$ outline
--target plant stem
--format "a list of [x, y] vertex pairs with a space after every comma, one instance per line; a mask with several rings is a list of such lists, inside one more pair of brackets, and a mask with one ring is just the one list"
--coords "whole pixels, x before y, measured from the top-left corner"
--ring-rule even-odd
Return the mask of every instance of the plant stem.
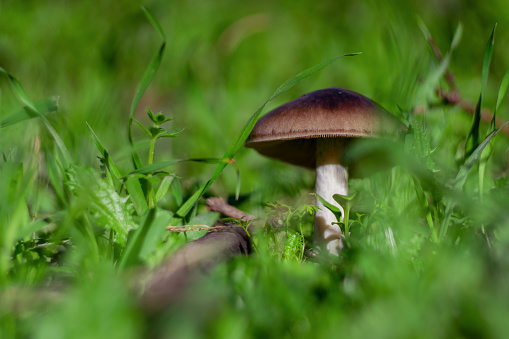
[[[147, 191], [148, 207], [150, 208], [154, 208], [154, 194], [152, 185], [150, 182], [150, 177], [153, 175], [149, 174], [148, 177], [148, 193]], [[148, 159], [148, 165], [150, 165], [153, 163], [155, 146], [156, 141], [156, 137], [152, 137], [150, 141], [150, 145]]]

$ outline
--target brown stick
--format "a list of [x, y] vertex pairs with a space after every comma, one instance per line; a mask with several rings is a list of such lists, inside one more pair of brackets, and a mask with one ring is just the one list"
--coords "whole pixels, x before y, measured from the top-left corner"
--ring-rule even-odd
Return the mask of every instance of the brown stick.
[[251, 221], [255, 219], [255, 217], [246, 212], [244, 212], [228, 204], [223, 198], [219, 197], [214, 197], [207, 199], [207, 209], [211, 211], [215, 211], [219, 212], [228, 217], [236, 219], [239, 219], [243, 221]]

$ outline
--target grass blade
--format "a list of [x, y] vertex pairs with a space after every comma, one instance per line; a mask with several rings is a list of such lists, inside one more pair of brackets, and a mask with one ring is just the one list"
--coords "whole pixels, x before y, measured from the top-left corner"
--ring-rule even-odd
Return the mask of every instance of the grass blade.
[[148, 233], [150, 228], [154, 221], [156, 212], [156, 209], [149, 209], [142, 219], [141, 226], [136, 229], [133, 234], [130, 238], [124, 251], [121, 259], [118, 266], [119, 269], [123, 269], [128, 266], [138, 263], [139, 259], [139, 254], [143, 246], [144, 240]]
[[155, 172], [160, 171], [167, 167], [172, 166], [180, 162], [182, 162], [186, 160], [178, 159], [173, 159], [175, 160], [171, 160], [154, 163], [150, 165], [144, 166], [140, 168], [129, 173], [129, 175], [144, 174], [151, 174]]
[[138, 215], [144, 215], [148, 209], [148, 204], [140, 182], [137, 178], [133, 177], [128, 177], [125, 181], [125, 185], [128, 192], [132, 200], [132, 202]]
[[495, 30], [496, 30], [496, 24], [493, 29], [485, 51], [483, 63], [482, 74], [481, 92], [477, 103], [474, 115], [471, 129], [468, 136], [467, 136], [465, 157], [468, 157], [479, 145], [479, 131], [481, 116], [481, 112], [483, 100], [484, 95], [487, 83], [489, 71], [493, 50]]
[[169, 175], [171, 176], [165, 176], [161, 182], [160, 186], [159, 186], [157, 192], [156, 190], [155, 199], [156, 203], [159, 202], [168, 191], [175, 177], [174, 175]]
[[118, 168], [111, 159], [111, 158], [109, 154], [101, 142], [98, 137], [88, 123], [86, 123], [87, 126], [94, 140], [95, 144], [102, 156], [104, 160], [104, 162], [109, 171], [115, 176], [117, 180], [121, 180], [122, 176], [119, 169]]
[[29, 108], [30, 107], [25, 107], [10, 115], [6, 117], [0, 121], [0, 128], [7, 127], [18, 123], [27, 120], [35, 118], [40, 116], [36, 112], [40, 112], [41, 115], [46, 115], [58, 111], [58, 97], [52, 97], [34, 103], [34, 106], [37, 111], [35, 112]]
[[149, 10], [142, 6], [145, 15], [152, 25], [158, 31], [162, 38], [162, 42], [156, 54], [154, 55], [145, 71], [139, 84], [131, 105], [128, 127], [128, 138], [131, 146], [132, 158], [135, 169], [142, 168], [143, 164], [139, 155], [135, 149], [132, 133], [132, 127], [134, 120], [134, 116], [135, 110], [145, 92], [152, 80], [160, 65], [165, 50], [166, 42], [166, 37], [160, 25]]
[[14, 91], [18, 98], [24, 105], [26, 110], [29, 110], [33, 113], [40, 117], [53, 139], [57, 148], [60, 152], [62, 156], [63, 164], [64, 168], [67, 168], [71, 163], [71, 158], [61, 138], [56, 132], [53, 127], [48, 121], [35, 104], [32, 102], [19, 82], [13, 75], [8, 72], [2, 67], [0, 67], [0, 73], [4, 73], [9, 79]]
[[499, 89], [496, 106], [494, 111], [494, 115], [492, 123], [494, 127], [494, 125], [496, 114], [501, 103], [507, 91], [509, 84], [509, 70], [504, 76]]
[[[478, 174], [479, 178], [479, 197], [482, 202], [484, 191], [484, 176], [486, 169], [487, 163], [493, 152], [493, 145], [491, 142], [486, 148], [482, 154], [481, 159], [479, 166], [479, 170]], [[505, 96], [509, 83], [509, 70], [505, 75], [500, 85], [498, 94], [497, 101], [495, 108], [493, 112], [493, 116], [487, 131], [487, 135], [496, 129], [496, 122], [497, 112], [501, 102]]]

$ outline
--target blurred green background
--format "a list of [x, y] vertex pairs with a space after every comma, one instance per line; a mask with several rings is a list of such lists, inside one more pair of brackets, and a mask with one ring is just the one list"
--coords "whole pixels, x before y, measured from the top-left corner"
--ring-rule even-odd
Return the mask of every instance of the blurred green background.
[[[167, 49], [160, 69], [137, 110], [137, 119], [146, 121], [145, 108], [174, 116], [173, 128], [185, 127], [185, 131], [177, 138], [160, 142], [156, 151], [156, 160], [197, 157], [220, 157], [243, 124], [282, 82], [306, 68], [344, 53], [363, 52], [359, 56], [344, 58], [298, 85], [269, 105], [266, 110], [315, 89], [337, 86], [355, 90], [375, 100], [397, 115], [399, 106], [408, 110], [409, 94], [437, 62], [418, 24], [419, 17], [428, 28], [443, 53], [447, 51], [458, 23], [463, 23], [464, 35], [452, 57], [450, 70], [454, 73], [460, 92], [475, 104], [480, 88], [480, 77], [485, 44], [495, 22], [499, 27], [485, 102], [489, 108], [494, 105], [498, 85], [509, 64], [504, 52], [509, 48], [509, 10], [505, 0], [479, 1], [368, 1], [257, 1], [241, 2], [228, 0], [206, 1], [26, 1], [3, 0], [0, 9], [0, 64], [19, 79], [32, 99], [37, 100], [52, 96], [59, 96], [60, 111], [52, 118], [74, 157], [82, 163], [97, 166], [97, 153], [85, 124], [89, 123], [118, 163], [128, 167], [127, 121], [130, 104], [141, 75], [160, 42], [160, 38], [143, 14], [139, 6], [146, 5], [160, 22], [167, 36]], [[243, 180], [243, 192], [251, 192], [259, 181], [276, 181], [262, 192], [269, 201], [292, 192], [292, 187], [280, 182], [312, 182], [312, 174], [264, 159], [252, 151], [244, 150], [237, 157]], [[177, 171], [188, 187], [208, 178], [212, 170], [196, 164], [182, 164]], [[1, 78], [1, 114], [6, 115], [16, 104], [5, 78]], [[222, 176], [212, 191], [224, 195], [233, 192], [236, 178], [232, 171]], [[33, 124], [11, 128], [6, 134], [23, 132], [23, 139], [2, 138], [2, 143], [29, 143]], [[135, 127], [137, 140], [143, 140], [141, 132]], [[459, 134], [468, 133], [468, 118], [464, 128]]]
[[[494, 24], [498, 25], [483, 106], [493, 111], [499, 86], [509, 67], [509, 7], [506, 0], [358, 1], [197, 1], [126, 1], [4, 0], [0, 2], [0, 65], [15, 76], [33, 101], [59, 96], [60, 110], [47, 116], [73, 157], [73, 168], [59, 168], [57, 151], [43, 142], [52, 140], [39, 118], [0, 129], [1, 167], [0, 194], [0, 286], [8, 286], [0, 294], [0, 330], [26, 338], [148, 338], [153, 327], [172, 337], [334, 337], [341, 333], [353, 338], [418, 338], [503, 337], [507, 336], [509, 247], [507, 136], [497, 135], [484, 177], [474, 165], [463, 187], [448, 190], [464, 160], [465, 144], [473, 117], [458, 107], [441, 105], [434, 89], [450, 89], [442, 77], [427, 87], [426, 82], [440, 65], [423, 32], [425, 26], [445, 56], [459, 24], [463, 27], [462, 39], [452, 54], [449, 67], [462, 98], [475, 105], [480, 95], [483, 58]], [[124, 175], [133, 170], [127, 134], [130, 107], [137, 85], [162, 39], [139, 7], [145, 4], [162, 26], [168, 41], [160, 68], [138, 107], [135, 118], [147, 124], [146, 108], [174, 117], [168, 128], [186, 128], [181, 134], [158, 142], [154, 160], [221, 157], [248, 119], [282, 83], [305, 69], [345, 53], [363, 52], [356, 56], [342, 58], [302, 82], [269, 104], [265, 111], [315, 89], [337, 86], [348, 88], [372, 98], [400, 118], [415, 110], [414, 132], [407, 141], [413, 155], [424, 161], [431, 178], [414, 176], [407, 166], [364, 180], [350, 180], [352, 191], [359, 191], [372, 206], [370, 211], [353, 216], [352, 240], [338, 265], [286, 257], [268, 249], [219, 267], [190, 290], [194, 297], [153, 319], [140, 311], [129, 283], [139, 267], [152, 267], [186, 240], [181, 234], [165, 238], [164, 228], [180, 203], [172, 196], [158, 208], [158, 226], [147, 254], [132, 266], [117, 267], [125, 252], [106, 222], [95, 218], [91, 198], [101, 189], [99, 153], [86, 124], [90, 125]], [[308, 194], [314, 184], [313, 173], [265, 158], [245, 148], [235, 158], [242, 176], [241, 208], [263, 217], [262, 204], [277, 201], [299, 208], [314, 201]], [[184, 200], [210, 178], [215, 166], [186, 162], [169, 169], [181, 178]], [[0, 120], [21, 108], [6, 76], [0, 76]], [[217, 180], [207, 194], [225, 197], [234, 195], [237, 179], [232, 165]], [[127, 222], [139, 226], [145, 214], [133, 210], [126, 191], [119, 188], [116, 197], [130, 214]], [[149, 148], [145, 134], [134, 125], [135, 139], [145, 162]], [[299, 212], [287, 221], [311, 227], [312, 217]], [[432, 238], [432, 227], [449, 226], [449, 231], [440, 242]], [[502, 121], [509, 119], [507, 98], [497, 112]], [[481, 140], [488, 127], [481, 124]]]

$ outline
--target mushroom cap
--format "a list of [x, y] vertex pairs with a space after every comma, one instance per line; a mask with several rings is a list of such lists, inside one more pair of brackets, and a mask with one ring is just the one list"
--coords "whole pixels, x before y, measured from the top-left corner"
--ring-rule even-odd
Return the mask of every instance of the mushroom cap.
[[246, 147], [253, 148], [263, 155], [296, 165], [312, 169], [316, 168], [316, 138], [347, 138], [346, 143], [352, 138], [386, 137], [393, 136], [402, 129], [402, 124], [382, 107], [371, 100], [355, 92], [340, 88], [328, 88], [309, 93], [276, 108], [258, 120], [245, 144]]

